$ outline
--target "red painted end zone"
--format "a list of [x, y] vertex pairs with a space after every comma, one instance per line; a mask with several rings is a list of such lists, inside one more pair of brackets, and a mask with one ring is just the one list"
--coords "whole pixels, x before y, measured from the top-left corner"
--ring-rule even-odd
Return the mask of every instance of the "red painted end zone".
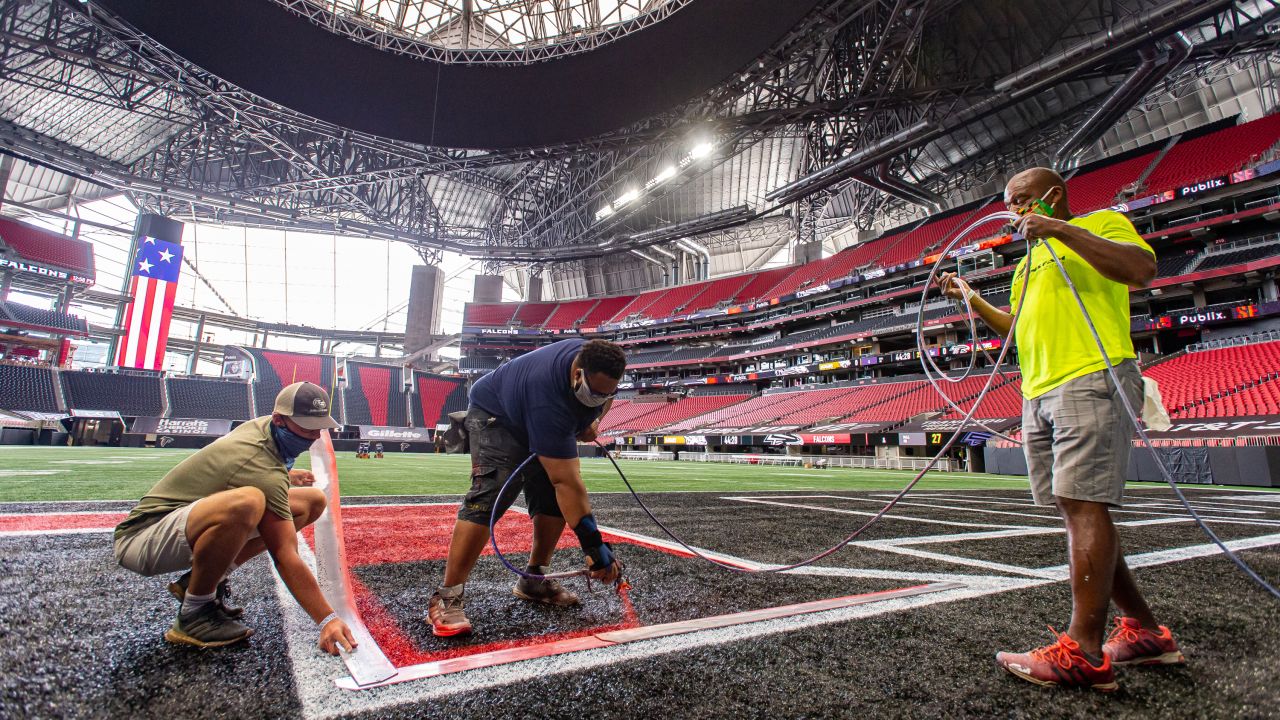
[[[367, 507], [352, 505], [343, 507], [343, 531], [348, 561], [352, 567], [390, 563], [432, 561], [442, 561], [446, 558], [457, 510], [455, 505], [412, 505]], [[538, 636], [494, 643], [456, 646], [432, 652], [421, 649], [397, 623], [375, 595], [354, 577], [352, 587], [361, 617], [386, 656], [398, 667], [421, 664], [553, 643], [571, 642], [603, 633], [638, 627], [633, 613], [619, 617], [618, 623], [565, 633]], [[498, 542], [504, 553], [523, 554], [531, 550], [532, 522], [524, 512], [509, 512], [496, 526]], [[688, 558], [688, 553], [603, 532], [610, 543], [635, 545]], [[566, 529], [557, 548], [570, 549], [579, 547], [576, 538]], [[424, 586], [433, 586], [441, 578], [428, 576], [420, 579]], [[492, 548], [487, 545], [483, 554], [492, 555]], [[420, 609], [425, 617], [425, 606]]]
[[87, 513], [79, 514], [57, 513], [40, 513], [36, 514], [8, 514], [0, 515], [0, 533], [13, 532], [54, 532], [71, 530], [111, 530], [126, 517], [128, 513]]

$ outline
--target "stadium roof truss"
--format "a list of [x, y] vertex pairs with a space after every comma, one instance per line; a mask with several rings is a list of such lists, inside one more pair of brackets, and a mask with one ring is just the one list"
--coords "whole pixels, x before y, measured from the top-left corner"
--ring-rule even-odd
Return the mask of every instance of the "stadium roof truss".
[[[1164, 81], [1163, 94], [1249, 57], [1275, 66], [1280, 0], [1231, 3], [1224, 0], [1069, 0], [1053, 3], [960, 2], [956, 0], [829, 0], [754, 63], [693, 102], [600, 136], [548, 147], [487, 151], [430, 147], [356, 132], [289, 110], [214, 77], [93, 5], [66, 0], [0, 0], [0, 150], [22, 160], [127, 192], [142, 207], [180, 217], [251, 226], [277, 226], [397, 240], [413, 244], [428, 261], [446, 249], [485, 259], [489, 267], [591, 258], [696, 235], [715, 247], [730, 228], [792, 210], [801, 243], [819, 239], [828, 228], [851, 222], [864, 229], [920, 212], [917, 205], [858, 181], [878, 168], [935, 196], [984, 186], [1011, 166], [1047, 157], [1138, 62], [1136, 48], [1181, 29], [1194, 45], [1190, 59]], [[452, 62], [531, 63], [582, 51], [678, 12], [685, 2], [472, 2], [468, 0], [261, 0], [280, 3], [330, 29], [384, 49]], [[1131, 33], [1110, 44], [1096, 40], [1121, 30]], [[694, 143], [713, 149], [691, 161]]]

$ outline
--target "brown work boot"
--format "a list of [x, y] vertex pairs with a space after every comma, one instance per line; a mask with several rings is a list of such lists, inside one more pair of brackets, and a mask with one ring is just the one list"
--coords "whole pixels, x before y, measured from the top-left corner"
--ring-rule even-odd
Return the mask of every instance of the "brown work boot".
[[433, 634], [439, 637], [450, 637], [469, 634], [473, 631], [470, 622], [466, 617], [464, 611], [463, 584], [451, 587], [440, 587], [432, 596], [429, 602], [428, 616], [427, 621], [432, 627]]
[[[530, 601], [543, 603], [561, 607], [579, 605], [579, 599], [577, 595], [565, 589], [557, 580], [551, 579], [537, 580], [521, 576], [512, 591], [515, 596]], [[527, 570], [530, 574], [545, 575], [551, 570], [548, 566], [528, 566]]]

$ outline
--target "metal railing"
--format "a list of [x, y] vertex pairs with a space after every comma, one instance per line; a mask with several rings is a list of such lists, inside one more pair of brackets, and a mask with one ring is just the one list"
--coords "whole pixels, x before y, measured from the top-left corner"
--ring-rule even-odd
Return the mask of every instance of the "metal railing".
[[1280, 340], [1280, 330], [1269, 330], [1252, 334], [1214, 340], [1209, 340], [1189, 345], [1185, 348], [1185, 352], [1192, 353], [1210, 350], [1244, 346], [1253, 344]]
[[[792, 467], [876, 469], [917, 471], [926, 468], [930, 458], [901, 457], [889, 458], [862, 456], [806, 455], [741, 454], [727, 453], [706, 453], [685, 451], [680, 454], [679, 462], [705, 462]], [[959, 462], [945, 457], [934, 466], [934, 471], [953, 472], [963, 470]]]

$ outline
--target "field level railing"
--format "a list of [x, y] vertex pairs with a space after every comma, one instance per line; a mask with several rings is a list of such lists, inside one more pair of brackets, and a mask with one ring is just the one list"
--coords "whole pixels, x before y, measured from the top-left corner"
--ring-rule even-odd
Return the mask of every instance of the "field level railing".
[[[900, 457], [893, 458], [861, 456], [748, 454], [691, 452], [686, 450], [680, 453], [679, 461], [763, 465], [792, 467], [837, 468], [907, 470], [922, 470], [929, 462], [930, 458]], [[944, 472], [963, 471], [958, 462], [945, 457], [937, 462], [932, 470]], [[636, 453], [640, 455], [650, 455], [650, 453]]]

